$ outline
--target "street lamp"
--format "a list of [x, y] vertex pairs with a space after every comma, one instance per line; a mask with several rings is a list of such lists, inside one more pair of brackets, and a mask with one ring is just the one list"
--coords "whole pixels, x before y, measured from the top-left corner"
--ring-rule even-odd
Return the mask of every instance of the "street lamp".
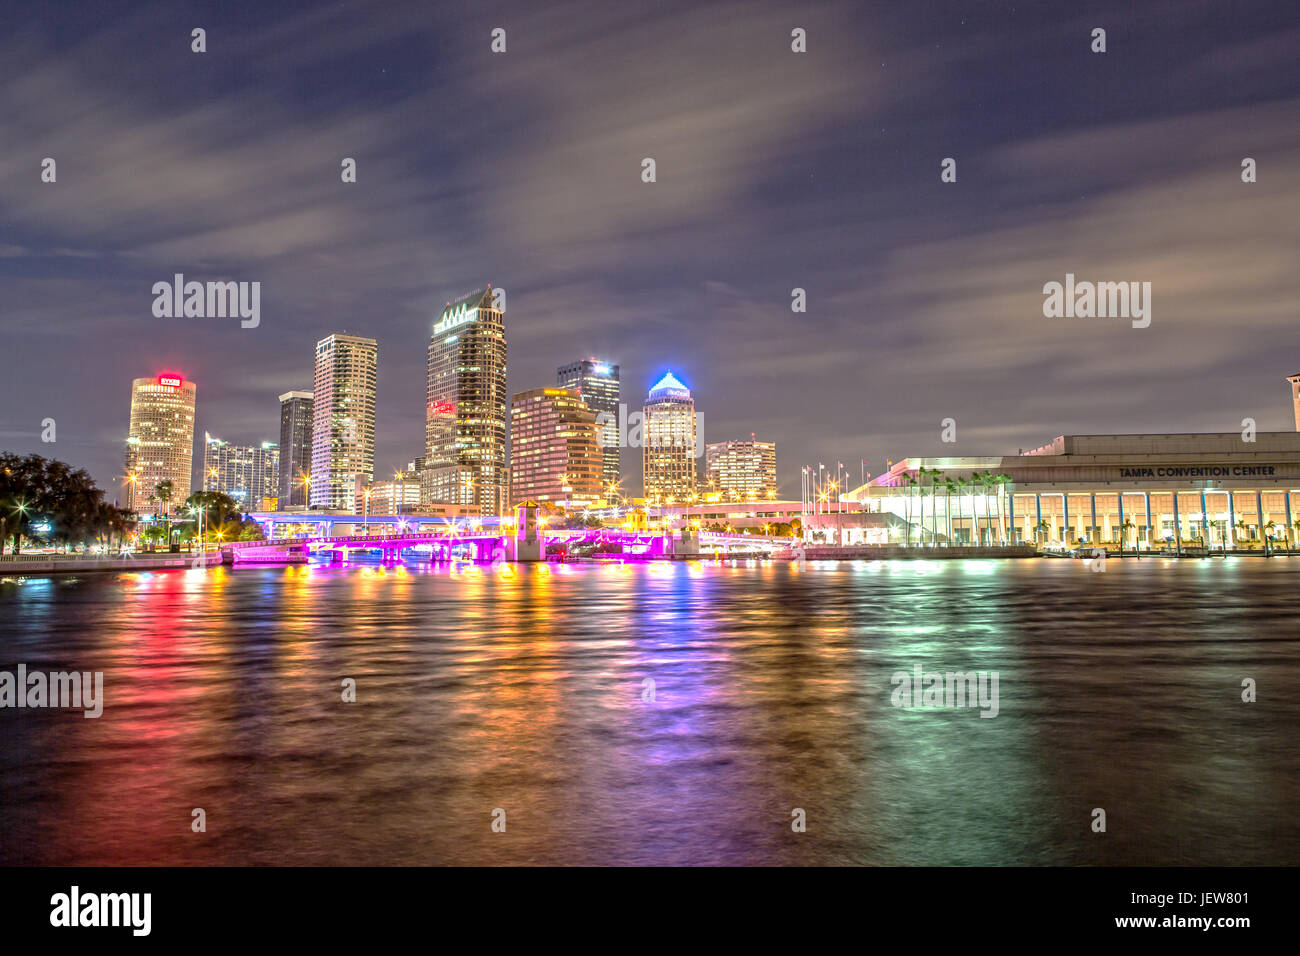
[[204, 514], [207, 509], [200, 505], [190, 509], [192, 513], [196, 515], [196, 519], [201, 553], [206, 554], [206, 548], [203, 536]]

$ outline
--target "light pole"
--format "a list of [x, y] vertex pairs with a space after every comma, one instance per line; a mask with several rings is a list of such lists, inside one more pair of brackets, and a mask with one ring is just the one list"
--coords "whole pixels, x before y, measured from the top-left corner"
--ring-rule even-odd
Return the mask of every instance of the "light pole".
[[395, 478], [398, 483], [398, 493], [396, 507], [396, 514], [400, 519], [401, 513], [401, 508], [403, 493], [403, 486], [404, 472], [395, 472]]
[[368, 536], [368, 515], [371, 490], [368, 486], [363, 492], [364, 500], [363, 523], [363, 533]]
[[206, 554], [206, 550], [205, 543], [203, 539], [204, 509], [202, 505], [202, 499], [200, 499], [200, 503], [198, 507], [191, 509], [192, 513], [196, 513], [196, 522], [198, 533], [201, 553]]
[[[837, 508], [837, 530], [836, 541], [837, 545], [842, 544], [842, 513]], [[838, 501], [838, 480], [829, 482], [829, 486], [833, 495]], [[838, 469], [837, 471], [837, 480], [838, 478]]]

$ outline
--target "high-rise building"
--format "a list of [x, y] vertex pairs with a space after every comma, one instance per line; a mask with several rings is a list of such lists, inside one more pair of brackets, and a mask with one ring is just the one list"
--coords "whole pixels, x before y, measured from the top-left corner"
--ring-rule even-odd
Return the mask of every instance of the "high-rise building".
[[1291, 394], [1293, 405], [1296, 431], [1300, 433], [1300, 373], [1288, 377], [1287, 379], [1291, 386]]
[[356, 482], [354, 504], [356, 514], [383, 515], [413, 515], [419, 511], [420, 484], [418, 474], [408, 471], [396, 472], [392, 479], [382, 479], [367, 483], [359, 476]]
[[515, 394], [511, 406], [511, 502], [515, 505], [528, 500], [570, 504], [590, 504], [603, 496], [603, 458], [595, 412], [588, 407], [577, 389], [541, 388]]
[[702, 490], [718, 493], [724, 501], [750, 501], [775, 496], [777, 488], [775, 443], [754, 440], [752, 434], [749, 440], [727, 441], [706, 444], [706, 474], [707, 486]]
[[279, 396], [280, 408], [280, 464], [277, 494], [279, 509], [306, 506], [312, 463], [313, 391], [289, 391]]
[[179, 375], [164, 374], [154, 377], [133, 379], [128, 434], [125, 457], [125, 507], [141, 514], [157, 507], [149, 500], [155, 497], [158, 484], [165, 481], [173, 483], [167, 509], [172, 512], [190, 495], [196, 395], [196, 383], [184, 381]]
[[428, 349], [426, 400], [426, 462], [421, 478], [421, 503], [450, 502], [468, 507], [468, 514], [497, 515], [506, 513], [508, 492], [506, 461], [507, 422], [506, 345], [503, 316], [491, 286], [447, 303], [433, 327]]
[[645, 498], [652, 503], [669, 503], [687, 499], [696, 492], [696, 442], [697, 428], [695, 406], [689, 389], [668, 372], [650, 390], [644, 407], [643, 432], [643, 476]]
[[620, 479], [620, 450], [618, 417], [620, 410], [620, 383], [619, 366], [591, 358], [562, 366], [557, 370], [558, 384], [561, 388], [577, 389], [588, 407], [599, 416], [602, 412], [609, 413], [599, 428], [599, 436], [602, 449], [602, 482], [606, 493], [617, 487]]
[[205, 432], [202, 490], [224, 493], [232, 498], [243, 511], [259, 510], [263, 498], [277, 498], [280, 473], [280, 450], [276, 443], [266, 442], [253, 446], [234, 445], [217, 437]]
[[375, 339], [346, 334], [332, 334], [316, 344], [313, 409], [311, 481], [309, 499], [310, 507], [349, 510], [353, 507], [356, 477], [360, 475], [367, 481], [373, 480], [375, 437], [375, 408], [377, 384], [377, 343]]

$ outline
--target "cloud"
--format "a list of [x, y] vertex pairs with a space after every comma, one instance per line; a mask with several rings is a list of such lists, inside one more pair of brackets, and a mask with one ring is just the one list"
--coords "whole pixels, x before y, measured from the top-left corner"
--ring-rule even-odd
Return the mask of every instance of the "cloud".
[[[1039, 10], [962, 17], [940, 10], [877, 11], [852, 4], [787, 5], [662, 3], [651, 15], [633, 5], [336, 5], [307, 11], [229, 10], [209, 17], [209, 54], [190, 54], [187, 30], [156, 6], [124, 20], [94, 19], [56, 37], [28, 24], [0, 42], [0, 180], [0, 271], [5, 287], [0, 374], [25, 397], [0, 426], [27, 435], [30, 409], [59, 411], [60, 435], [89, 443], [85, 461], [104, 482], [119, 468], [130, 378], [170, 364], [200, 382], [200, 427], [243, 441], [276, 437], [276, 394], [309, 383], [314, 341], [343, 328], [380, 339], [378, 461], [403, 463], [420, 452], [428, 322], [446, 298], [489, 280], [509, 290], [510, 390], [552, 383], [557, 365], [594, 352], [622, 365], [625, 399], [634, 406], [666, 366], [692, 385], [713, 441], [755, 433], [776, 439], [787, 490], [803, 460], [894, 457], [936, 450], [939, 419], [957, 416], [962, 453], [989, 454], [1040, 443], [1064, 431], [1194, 430], [1251, 415], [1285, 425], [1278, 375], [1294, 370], [1297, 242], [1297, 101], [1285, 83], [1289, 33], [1255, 23], [1216, 33], [1207, 14], [1180, 23], [1171, 58], [1146, 55], [1160, 17], [1133, 11], [1116, 20], [1107, 61], [1074, 54], [1083, 20]], [[262, 281], [263, 325], [151, 319], [149, 287], [175, 273]], [[1042, 286], [1071, 271], [1081, 278], [1152, 281], [1153, 326], [1042, 318]], [[938, 183], [938, 159], [959, 156], [959, 183]], [[1259, 160], [1259, 183], [1239, 182], [1241, 156]], [[808, 29], [809, 54], [788, 50], [794, 24]], [[39, 182], [41, 157], [58, 158], [59, 182]], [[490, 53], [490, 29], [508, 28], [508, 53]], [[342, 157], [358, 159], [358, 183], [339, 181]], [[809, 312], [790, 312], [790, 289], [807, 289]], [[658, 183], [640, 182], [643, 157], [657, 159]]]

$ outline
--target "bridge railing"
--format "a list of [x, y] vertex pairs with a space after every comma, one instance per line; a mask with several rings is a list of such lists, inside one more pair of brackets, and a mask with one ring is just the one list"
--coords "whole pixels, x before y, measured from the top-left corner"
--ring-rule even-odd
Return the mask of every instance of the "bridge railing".
[[392, 543], [414, 541], [447, 541], [456, 539], [479, 538], [498, 538], [502, 536], [502, 531], [484, 529], [477, 531], [463, 529], [459, 531], [419, 532], [396, 532], [391, 534], [367, 535], [315, 536], [305, 539], [311, 543]]
[[302, 537], [287, 537], [270, 539], [224, 542], [208, 542], [209, 546], [215, 544], [217, 548], [209, 548], [209, 550], [216, 550], [239, 549], [253, 547], [272, 547], [293, 545], [303, 543], [306, 539]]

